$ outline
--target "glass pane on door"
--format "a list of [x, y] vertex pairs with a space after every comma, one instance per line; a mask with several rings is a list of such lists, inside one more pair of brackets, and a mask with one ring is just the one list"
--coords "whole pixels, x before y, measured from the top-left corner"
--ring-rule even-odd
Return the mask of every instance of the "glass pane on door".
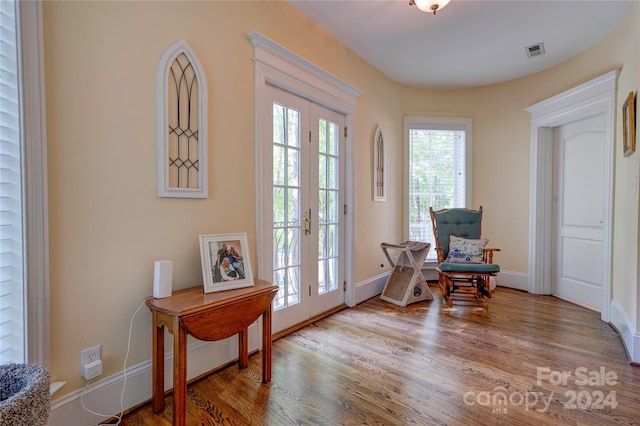
[[339, 221], [339, 142], [339, 126], [335, 123], [319, 118], [318, 160], [319, 164], [318, 207], [318, 294], [323, 294], [338, 288], [338, 259], [339, 235], [338, 231]]
[[300, 302], [300, 274], [301, 262], [300, 249], [301, 213], [300, 164], [301, 159], [300, 140], [300, 112], [274, 102], [273, 107], [273, 260], [273, 282], [279, 286], [279, 290], [273, 302], [275, 310], [283, 308]]

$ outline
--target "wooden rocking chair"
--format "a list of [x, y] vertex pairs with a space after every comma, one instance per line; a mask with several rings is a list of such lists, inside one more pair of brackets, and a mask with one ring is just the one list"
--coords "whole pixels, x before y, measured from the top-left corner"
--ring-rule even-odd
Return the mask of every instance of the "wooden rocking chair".
[[493, 263], [493, 254], [501, 249], [484, 247], [489, 241], [481, 238], [482, 205], [478, 210], [460, 208], [444, 209], [435, 211], [430, 207], [430, 212], [438, 259], [439, 286], [450, 307], [452, 306], [454, 297], [458, 300], [479, 302], [483, 304], [484, 308], [488, 308], [487, 299], [491, 298], [493, 293], [490, 281], [500, 270], [499, 265]]

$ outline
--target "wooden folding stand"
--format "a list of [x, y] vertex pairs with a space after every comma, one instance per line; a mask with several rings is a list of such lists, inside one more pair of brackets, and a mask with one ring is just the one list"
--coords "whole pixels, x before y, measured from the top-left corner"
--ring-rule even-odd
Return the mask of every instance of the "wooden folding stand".
[[[385, 301], [401, 306], [405, 306], [415, 302], [427, 300], [433, 300], [433, 296], [422, 273], [421, 268], [425, 260], [430, 248], [430, 243], [426, 243], [411, 241], [406, 241], [399, 244], [382, 243], [381, 247], [385, 255], [389, 262], [394, 268], [386, 283], [380, 298]], [[394, 262], [388, 252], [389, 248], [400, 252], [396, 262]]]

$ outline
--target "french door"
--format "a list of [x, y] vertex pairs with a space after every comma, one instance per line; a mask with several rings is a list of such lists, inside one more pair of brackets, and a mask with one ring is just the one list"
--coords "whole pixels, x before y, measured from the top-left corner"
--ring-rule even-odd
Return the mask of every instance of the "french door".
[[263, 259], [272, 265], [266, 269], [273, 283], [279, 285], [279, 291], [274, 300], [273, 331], [277, 332], [295, 325], [344, 303], [344, 236], [345, 116], [273, 86], [267, 86], [263, 108], [266, 137], [262, 150], [262, 194], [264, 198], [261, 226], [262, 239], [273, 243], [264, 245]]

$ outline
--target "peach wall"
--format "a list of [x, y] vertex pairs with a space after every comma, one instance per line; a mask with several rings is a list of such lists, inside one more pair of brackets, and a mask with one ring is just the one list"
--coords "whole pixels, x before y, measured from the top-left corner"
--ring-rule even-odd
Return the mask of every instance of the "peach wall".
[[[530, 115], [523, 110], [529, 106], [614, 69], [620, 69], [617, 111], [621, 111], [624, 99], [630, 91], [637, 91], [639, 83], [638, 51], [640, 47], [639, 15], [640, 3], [636, 2], [625, 20], [615, 32], [592, 48], [559, 65], [527, 77], [499, 84], [463, 91], [418, 91], [406, 88], [402, 93], [402, 115], [438, 115], [472, 117], [473, 121], [473, 206], [483, 205], [486, 212], [483, 222], [483, 234], [491, 239], [491, 245], [504, 249], [496, 258], [503, 269], [526, 273], [528, 269], [528, 247], [530, 164]], [[621, 149], [621, 117], [617, 118], [616, 149], [613, 284], [613, 299], [623, 304], [626, 312], [635, 318], [638, 276], [636, 272], [638, 261], [637, 235], [638, 225], [638, 196], [630, 191], [632, 178], [638, 174], [640, 156], [636, 154], [623, 160]]]
[[[370, 138], [376, 123], [393, 133], [402, 120], [396, 120], [396, 85], [282, 2], [44, 2], [45, 60], [47, 100], [50, 219], [51, 367], [53, 381], [68, 381], [57, 397], [73, 391], [85, 384], [79, 376], [79, 350], [99, 344], [103, 344], [104, 377], [121, 370], [130, 316], [152, 290], [153, 260], [170, 259], [174, 261], [174, 290], [202, 283], [198, 241], [199, 233], [247, 232], [252, 259], [256, 259], [255, 250], [254, 97], [253, 49], [246, 35], [256, 30], [362, 90], [356, 127], [356, 204], [370, 199]], [[180, 38], [186, 41], [199, 58], [207, 78], [209, 94], [209, 199], [156, 198], [155, 86], [154, 79], [157, 62], [166, 47]], [[389, 206], [400, 201], [391, 196], [388, 203], [358, 209], [356, 234], [371, 234], [377, 246], [361, 255], [381, 259], [379, 240], [396, 241], [402, 219]], [[144, 308], [135, 320], [129, 366], [150, 359], [150, 314]], [[390, 176], [390, 183], [399, 189], [399, 177]], [[359, 247], [368, 247], [370, 240], [356, 242]], [[370, 273], [357, 270], [358, 280]], [[379, 223], [398, 223], [387, 229]], [[375, 234], [367, 224], [375, 224]]]
[[[130, 316], [152, 290], [153, 260], [174, 260], [174, 290], [202, 283], [197, 235], [205, 233], [246, 232], [255, 259], [255, 209], [253, 50], [246, 34], [258, 31], [364, 92], [358, 100], [354, 145], [356, 282], [361, 282], [388, 270], [379, 242], [402, 239], [402, 116], [419, 114], [470, 117], [474, 118], [473, 205], [483, 204], [487, 212], [484, 233], [504, 252], [499, 254], [502, 269], [527, 273], [529, 185], [529, 118], [523, 108], [626, 63], [629, 49], [638, 49], [638, 8], [635, 4], [635, 18], [624, 23], [624, 31], [636, 31], [635, 46], [619, 31], [594, 48], [567, 63], [527, 78], [479, 89], [456, 91], [430, 91], [411, 89], [392, 82], [283, 2], [77, 2], [45, 1], [44, 6], [45, 56], [50, 216], [51, 380], [68, 382], [56, 398], [78, 389], [85, 383], [79, 376], [79, 350], [102, 343], [105, 376], [121, 371]], [[209, 198], [204, 200], [156, 198], [155, 92], [154, 77], [157, 62], [166, 47], [182, 38], [200, 58], [209, 85]], [[383, 127], [387, 143], [388, 190], [386, 203], [373, 202], [371, 193], [372, 135], [377, 124]], [[144, 308], [135, 320], [129, 366], [150, 360], [150, 314]], [[625, 210], [616, 216], [616, 230], [638, 227], [638, 200], [623, 190], [615, 199]], [[625, 284], [614, 283], [614, 294], [632, 317], [635, 310], [625, 299], [636, 291], [624, 276]], [[621, 181], [638, 169], [638, 154], [626, 161]], [[623, 70], [621, 91], [627, 92], [640, 83]], [[638, 247], [633, 240], [615, 243], [616, 253]], [[623, 266], [616, 263], [615, 276], [625, 275]], [[637, 57], [628, 67], [638, 73]]]
[[[634, 91], [637, 96], [640, 85], [640, 4], [635, 2], [633, 8], [620, 32], [622, 39], [620, 43], [620, 52], [625, 58], [618, 81], [618, 101], [617, 110], [620, 114], [617, 124], [615, 190], [615, 210], [614, 215], [615, 227], [614, 238], [613, 299], [623, 307], [636, 330], [640, 321], [639, 302], [640, 276], [638, 272], [640, 267], [640, 211], [638, 191], [632, 192], [632, 183], [640, 178], [640, 145], [638, 145], [638, 131], [636, 131], [636, 153], [624, 158], [622, 146], [623, 131], [621, 114], [623, 105], [629, 93]], [[639, 124], [636, 117], [636, 129]], [[636, 100], [636, 109], [639, 104]]]

